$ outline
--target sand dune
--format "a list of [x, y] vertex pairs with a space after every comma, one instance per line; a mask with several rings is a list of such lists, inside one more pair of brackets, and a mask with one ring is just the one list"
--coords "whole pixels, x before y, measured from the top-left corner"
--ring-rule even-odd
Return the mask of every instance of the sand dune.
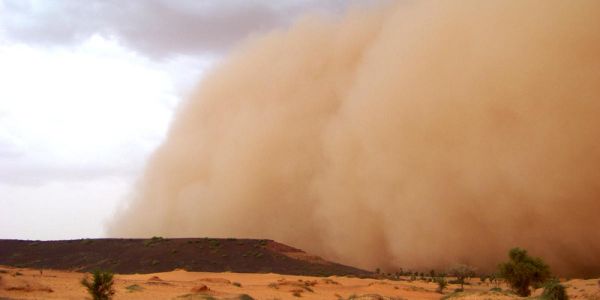
[[[243, 294], [256, 299], [348, 299], [355, 296], [351, 299], [439, 299], [451, 293], [458, 285], [449, 285], [444, 295], [435, 292], [436, 284], [420, 281], [396, 281], [333, 276], [326, 277], [297, 276], [273, 274], [189, 272], [181, 270], [149, 274], [115, 275], [115, 299], [243, 299]], [[38, 270], [0, 267], [0, 297], [11, 299], [81, 299], [89, 296], [79, 282], [86, 273], [51, 270], [44, 270], [42, 275]], [[565, 282], [571, 299], [600, 299], [600, 291], [597, 279], [584, 280], [576, 279]], [[457, 295], [457, 299], [522, 299], [509, 294], [490, 292], [490, 285], [481, 283], [474, 278], [465, 288], [465, 293]], [[30, 287], [21, 289], [16, 287]], [[539, 290], [534, 295], [540, 294]]]

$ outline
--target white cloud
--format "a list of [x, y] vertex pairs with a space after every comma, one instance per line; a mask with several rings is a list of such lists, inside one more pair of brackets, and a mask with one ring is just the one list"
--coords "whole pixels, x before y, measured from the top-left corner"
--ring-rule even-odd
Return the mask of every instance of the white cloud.
[[114, 212], [149, 155], [163, 139], [174, 110], [182, 95], [212, 62], [208, 59], [180, 56], [158, 62], [149, 59], [123, 47], [116, 41], [95, 35], [76, 47], [47, 49], [20, 44], [0, 45], [0, 188], [0, 205], [4, 208], [0, 214], [0, 238], [70, 238], [101, 235], [103, 221]]
[[174, 105], [179, 100], [172, 74], [160, 69], [153, 62], [96, 35], [77, 48], [46, 51], [22, 45], [0, 47], [0, 81], [3, 86], [0, 90], [0, 144], [9, 145], [10, 151], [23, 153], [26, 158], [66, 166], [76, 166], [92, 164], [126, 166], [133, 160], [148, 153], [160, 142], [167, 128]]
[[104, 178], [96, 180], [79, 182], [58, 182], [46, 183], [35, 188], [0, 183], [0, 224], [0, 238], [29, 239], [68, 239], [86, 237], [102, 237], [104, 224], [108, 221], [119, 204], [119, 199], [126, 197], [131, 182], [117, 178]]

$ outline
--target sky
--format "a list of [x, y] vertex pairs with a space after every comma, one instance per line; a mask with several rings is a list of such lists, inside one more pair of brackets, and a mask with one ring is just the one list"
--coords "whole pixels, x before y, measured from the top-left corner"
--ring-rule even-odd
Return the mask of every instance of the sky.
[[164, 138], [173, 114], [178, 106], [214, 65], [245, 39], [279, 28], [284, 28], [305, 13], [320, 13], [335, 14], [344, 11], [349, 1], [292, 0], [288, 1], [231, 0], [227, 1], [111, 0], [38, 0], [0, 0], [0, 239], [63, 239], [103, 237], [105, 225], [128, 196], [147, 159]]

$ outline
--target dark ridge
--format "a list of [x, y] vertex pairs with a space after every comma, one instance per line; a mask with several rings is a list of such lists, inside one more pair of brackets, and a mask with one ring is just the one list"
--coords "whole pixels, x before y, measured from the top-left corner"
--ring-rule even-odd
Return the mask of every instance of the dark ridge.
[[372, 273], [364, 270], [323, 260], [319, 257], [309, 255], [303, 251], [271, 240], [242, 239], [190, 238], [168, 238], [154, 237], [150, 239], [89, 239], [50, 241], [0, 240], [0, 265], [5, 265], [25, 268], [70, 270], [86, 272], [101, 269], [123, 274], [165, 272], [180, 268], [189, 271], [258, 273], [275, 273], [293, 275], [328, 276], [335, 275], [346, 276], [369, 277]]

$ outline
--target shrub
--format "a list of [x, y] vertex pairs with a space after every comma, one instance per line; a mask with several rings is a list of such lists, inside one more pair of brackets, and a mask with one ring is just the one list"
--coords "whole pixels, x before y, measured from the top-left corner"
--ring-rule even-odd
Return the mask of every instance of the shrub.
[[125, 288], [130, 292], [132, 292], [143, 291], [144, 289], [144, 288], [136, 284], [132, 284], [134, 285], [130, 285]]
[[531, 295], [530, 286], [538, 286], [545, 282], [550, 276], [550, 271], [548, 266], [539, 257], [531, 257], [528, 255], [526, 250], [519, 248], [514, 248], [509, 251], [510, 261], [499, 265], [499, 275], [504, 278], [514, 291], [522, 297]]
[[81, 280], [81, 284], [86, 287], [87, 290], [94, 300], [106, 300], [111, 299], [115, 292], [113, 288], [113, 274], [110, 272], [97, 270], [93, 272], [93, 280], [90, 282], [87, 277]]
[[443, 291], [446, 287], [448, 284], [448, 283], [444, 277], [437, 277], [439, 278], [435, 278], [435, 282], [438, 284], [438, 288], [435, 290], [439, 293], [443, 293]]
[[254, 298], [247, 294], [242, 294], [237, 298], [240, 300], [254, 300]]
[[545, 300], [564, 300], [568, 299], [565, 288], [557, 279], [552, 279], [548, 281], [547, 281], [544, 287], [544, 290], [541, 298]]

